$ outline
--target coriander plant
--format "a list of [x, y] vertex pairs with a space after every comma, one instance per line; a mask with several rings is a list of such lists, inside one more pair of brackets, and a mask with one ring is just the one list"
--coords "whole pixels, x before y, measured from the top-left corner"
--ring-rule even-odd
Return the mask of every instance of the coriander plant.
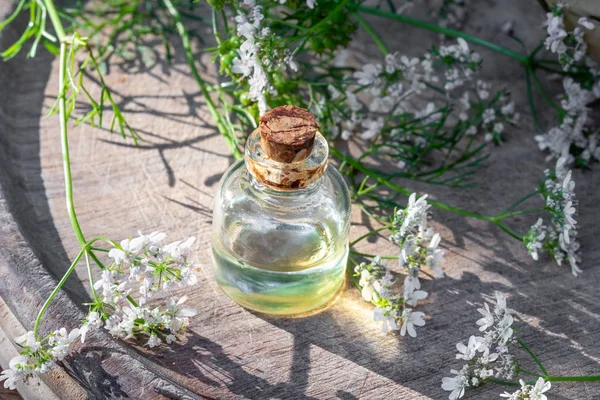
[[[135, 143], [145, 140], [128, 123], [103, 78], [114, 59], [150, 63], [154, 54], [141, 38], [159, 38], [167, 61], [172, 60], [174, 44], [179, 43], [215, 124], [235, 158], [242, 158], [246, 136], [257, 127], [258, 118], [270, 108], [287, 104], [305, 107], [315, 114], [331, 146], [330, 153], [349, 183], [354, 203], [380, 226], [351, 243], [349, 270], [364, 299], [374, 305], [373, 318], [381, 323], [383, 331], [396, 330], [414, 337], [425, 322], [423, 313], [414, 309], [427, 295], [418, 279], [421, 269], [430, 269], [437, 278], [443, 278], [441, 238], [429, 225], [429, 211], [448, 212], [489, 222], [520, 243], [536, 261], [544, 250], [559, 263], [568, 263], [574, 276], [581, 273], [572, 168], [591, 168], [600, 158], [599, 136], [591, 118], [589, 104], [600, 97], [600, 68], [586, 53], [585, 33], [595, 25], [585, 17], [571, 30], [564, 24], [565, 5], [559, 1], [552, 6], [545, 25], [546, 37], [530, 52], [507, 24], [503, 30], [523, 48], [518, 52], [461, 31], [467, 6], [463, 0], [439, 0], [431, 8], [432, 22], [411, 17], [412, 0], [367, 2], [360, 0], [211, 0], [207, 2], [175, 0], [111, 0], [83, 5], [76, 1], [59, 8], [53, 0], [19, 0], [13, 13], [0, 26], [0, 32], [21, 14], [31, 20], [20, 38], [0, 55], [7, 61], [22, 52], [33, 58], [42, 46], [58, 57], [60, 67], [56, 103], [49, 112], [58, 115], [64, 165], [66, 203], [74, 233], [82, 249], [41, 310], [31, 332], [15, 340], [22, 353], [0, 377], [8, 388], [48, 369], [68, 354], [72, 342], [85, 340], [88, 331], [102, 327], [121, 339], [144, 336], [149, 347], [174, 341], [196, 311], [181, 307], [186, 298], [172, 298], [170, 288], [196, 284], [196, 266], [187, 259], [193, 239], [162, 246], [163, 234], [141, 235], [118, 242], [102, 236], [86, 240], [75, 210], [69, 153], [68, 122], [107, 125]], [[458, 344], [459, 358], [469, 362], [451, 378], [443, 379], [451, 399], [462, 397], [465, 388], [489, 382], [521, 387], [507, 398], [543, 399], [553, 381], [598, 380], [598, 377], [550, 377], [534, 354], [514, 334], [512, 313], [500, 294], [493, 314], [486, 304], [480, 324], [485, 337], [470, 337], [468, 345]], [[537, 189], [499, 211], [486, 215], [475, 208], [462, 209], [414, 192], [410, 183], [425, 184], [432, 193], [438, 185], [458, 189], [473, 186], [470, 180], [511, 127], [518, 124], [523, 112], [532, 113], [532, 137], [551, 162]], [[87, 317], [70, 332], [64, 328], [47, 333], [39, 332], [39, 322], [57, 293], [80, 260], [87, 264], [92, 296]], [[484, 61], [476, 49], [493, 50], [525, 68], [529, 110], [518, 110], [507, 89], [494, 87], [478, 75]], [[424, 47], [417, 57], [393, 52], [365, 16], [439, 33], [440, 42]], [[347, 48], [359, 30], [365, 32], [379, 52], [379, 58], [361, 65], [349, 61]], [[365, 238], [387, 231], [391, 242], [398, 247], [396, 254], [384, 256], [362, 253], [358, 246]], [[221, 77], [211, 84], [201, 77], [196, 64], [198, 45], [211, 54]], [[540, 374], [522, 370], [507, 346], [518, 342], [540, 365]], [[553, 113], [555, 126], [543, 128], [538, 117], [533, 91], [537, 90]], [[534, 213], [539, 219], [526, 233], [512, 227], [511, 218]], [[549, 73], [561, 78], [565, 92], [554, 99], [543, 85]], [[394, 287], [395, 277], [382, 261], [398, 262], [407, 274], [398, 292]], [[344, 140], [361, 143], [364, 149], [359, 156], [342, 149]], [[86, 81], [92, 77], [102, 86], [98, 99], [86, 89]], [[521, 372], [538, 381], [513, 382]], [[82, 111], [77, 105], [82, 95], [90, 106]], [[537, 199], [537, 206], [524, 208], [523, 203]], [[108, 252], [108, 261], [101, 261], [99, 253]], [[207, 27], [213, 35], [205, 37]]]

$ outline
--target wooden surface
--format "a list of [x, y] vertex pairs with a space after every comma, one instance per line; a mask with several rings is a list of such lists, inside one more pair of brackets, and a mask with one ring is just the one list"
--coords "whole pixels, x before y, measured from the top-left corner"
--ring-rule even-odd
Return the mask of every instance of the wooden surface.
[[[146, 140], [139, 147], [105, 131], [88, 126], [70, 127], [70, 137], [75, 199], [79, 219], [86, 237], [102, 234], [117, 240], [141, 232], [164, 231], [173, 240], [196, 235], [195, 260], [205, 266], [200, 286], [189, 292], [191, 305], [199, 309], [184, 343], [151, 350], [98, 333], [73, 357], [36, 387], [61, 399], [102, 398], [329, 399], [447, 399], [440, 380], [459, 364], [454, 359], [456, 343], [477, 332], [475, 307], [499, 289], [510, 296], [510, 305], [521, 317], [522, 335], [554, 375], [600, 374], [600, 335], [598, 192], [600, 173], [596, 164], [591, 171], [575, 171], [584, 274], [578, 279], [546, 258], [534, 263], [520, 244], [489, 224], [433, 210], [436, 229], [441, 233], [446, 254], [446, 279], [423, 282], [431, 297], [419, 308], [430, 316], [417, 339], [381, 334], [379, 326], [371, 321], [371, 309], [353, 288], [347, 288], [337, 303], [320, 314], [302, 319], [270, 318], [241, 309], [220, 291], [213, 279], [209, 255], [212, 202], [219, 178], [233, 160], [214, 126], [178, 46], [173, 66], [166, 66], [160, 58], [152, 65], [114, 64], [107, 78], [131, 124]], [[43, 117], [56, 92], [58, 63], [43, 53], [34, 60], [17, 59], [0, 65], [0, 286], [0, 355], [2, 367], [15, 352], [9, 340], [31, 328], [35, 313], [79, 249], [66, 214], [57, 119]], [[520, 128], [508, 130], [506, 143], [495, 149], [489, 161], [476, 177], [477, 189], [459, 190], [412, 186], [450, 204], [494, 213], [535, 187], [547, 165], [535, 145], [530, 119], [524, 118]], [[516, 31], [532, 47], [541, 36], [540, 26], [544, 17], [535, 1], [483, 1], [470, 13], [469, 30], [488, 39], [513, 46], [499, 31], [506, 19], [516, 20]], [[88, 298], [86, 275], [81, 268], [51, 307], [41, 329], [73, 327], [85, 311], [79, 304]], [[497, 85], [512, 90], [525, 115], [524, 74], [514, 61], [481, 51], [485, 58], [485, 76]], [[414, 55], [437, 39], [419, 30], [378, 22], [378, 28], [394, 48]], [[600, 399], [600, 384], [553, 384], [551, 399]], [[360, 61], [378, 55], [362, 36], [353, 44], [352, 57]], [[466, 398], [494, 399], [504, 388], [489, 386], [468, 392]], [[358, 237], [372, 226], [355, 208], [351, 237]], [[0, 48], [12, 42], [25, 23], [22, 19], [0, 38]], [[382, 239], [362, 247], [365, 252], [390, 252], [394, 249]], [[200, 58], [202, 74], [213, 80], [215, 71], [208, 57]], [[25, 399], [52, 398], [30, 392], [24, 386], [19, 388]], [[522, 231], [533, 221], [524, 218], [514, 226]], [[0, 2], [0, 15], [7, 13], [6, 1]]]

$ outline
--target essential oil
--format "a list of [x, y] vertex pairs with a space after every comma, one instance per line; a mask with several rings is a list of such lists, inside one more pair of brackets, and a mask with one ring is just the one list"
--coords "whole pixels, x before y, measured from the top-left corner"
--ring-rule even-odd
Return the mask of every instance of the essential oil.
[[244, 307], [264, 313], [286, 315], [302, 314], [322, 308], [331, 302], [343, 286], [348, 253], [348, 235], [350, 215], [350, 201], [347, 187], [340, 174], [332, 167], [327, 165], [328, 149], [326, 141], [317, 130], [318, 126], [311, 113], [298, 107], [284, 106], [275, 109], [263, 116], [260, 127], [248, 137], [244, 160], [232, 166], [222, 178], [216, 199], [213, 220], [212, 254], [215, 277], [219, 285], [229, 297]]

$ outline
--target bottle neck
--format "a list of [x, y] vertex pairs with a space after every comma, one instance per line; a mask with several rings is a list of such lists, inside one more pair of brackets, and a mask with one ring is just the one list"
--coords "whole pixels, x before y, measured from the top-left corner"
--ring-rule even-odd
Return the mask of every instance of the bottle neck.
[[309, 189], [314, 186], [324, 174], [327, 166], [328, 156], [328, 148], [327, 143], [323, 136], [317, 132], [314, 145], [311, 154], [305, 159], [297, 162], [287, 163], [278, 162], [271, 159], [266, 155], [261, 146], [260, 133], [256, 129], [249, 137], [247, 141], [245, 155], [245, 164], [247, 169], [255, 180], [266, 188], [278, 191], [295, 191]]

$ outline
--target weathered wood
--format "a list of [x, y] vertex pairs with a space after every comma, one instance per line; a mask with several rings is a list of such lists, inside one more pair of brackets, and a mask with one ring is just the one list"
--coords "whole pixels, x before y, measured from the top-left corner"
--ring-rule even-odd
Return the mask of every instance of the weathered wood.
[[[371, 309], [350, 286], [332, 307], [317, 315], [301, 319], [267, 317], [241, 309], [224, 295], [213, 281], [209, 255], [211, 208], [218, 180], [232, 161], [225, 144], [216, 131], [185, 63], [178, 47], [172, 68], [160, 61], [136, 70], [130, 65], [114, 65], [107, 78], [131, 124], [145, 139], [139, 146], [91, 126], [70, 127], [70, 136], [76, 209], [85, 234], [90, 237], [101, 233], [117, 240], [141, 231], [163, 230], [173, 240], [190, 236], [198, 237], [194, 258], [205, 266], [202, 282], [190, 295], [189, 303], [200, 311], [183, 343], [153, 350], [115, 340], [100, 332], [60, 369], [44, 379], [44, 385], [62, 399], [83, 398], [243, 398], [438, 399], [447, 397], [440, 387], [442, 378], [454, 366], [455, 343], [477, 332], [475, 305], [498, 289], [510, 294], [510, 304], [523, 320], [523, 335], [555, 375], [600, 374], [600, 305], [597, 287], [600, 274], [598, 238], [598, 169], [574, 173], [580, 204], [580, 228], [585, 272], [581, 278], [572, 278], [568, 267], [559, 267], [547, 259], [534, 263], [520, 245], [489, 224], [433, 210], [434, 218], [447, 250], [447, 279], [423, 282], [431, 297], [420, 309], [431, 317], [416, 339], [381, 334], [378, 326], [371, 321]], [[0, 295], [16, 324], [9, 330], [6, 317], [0, 320], [1, 331], [11, 339], [31, 327], [38, 309], [79, 249], [71, 229], [64, 204], [64, 191], [57, 119], [42, 117], [56, 94], [58, 65], [47, 54], [30, 61], [20, 58], [0, 66]], [[536, 149], [530, 121], [525, 119], [520, 127], [507, 131], [507, 142], [494, 150], [491, 159], [477, 177], [478, 189], [469, 190], [417, 187], [435, 193], [435, 197], [457, 206], [496, 211], [535, 187], [546, 165], [543, 154]], [[539, 28], [544, 17], [536, 3], [513, 0], [473, 4], [469, 29], [485, 38], [511, 45], [499, 30], [505, 20], [515, 19], [517, 32], [532, 49], [541, 35]], [[79, 304], [88, 297], [86, 272], [81, 268], [50, 309], [41, 329], [74, 326], [84, 313]], [[524, 76], [518, 64], [484, 51], [486, 76], [497, 85], [508, 87], [515, 95], [524, 94]], [[418, 30], [378, 21], [377, 26], [394, 49], [415, 53], [436, 39]], [[599, 384], [555, 384], [552, 399], [598, 399]], [[350, 52], [358, 62], [381, 57], [362, 35]], [[355, 208], [352, 237], [359, 237], [372, 225]], [[364, 252], [393, 252], [392, 246], [381, 240], [364, 244]], [[474, 391], [471, 398], [493, 398], [505, 388], [491, 386]], [[5, 48], [23, 27], [22, 19], [0, 39], [0, 47]], [[214, 68], [208, 56], [198, 60], [207, 79], [214, 79]], [[1, 366], [16, 349], [1, 345]], [[522, 230], [533, 221], [523, 218], [516, 227]], [[519, 97], [518, 104], [528, 114], [524, 97]], [[98, 96], [98, 88], [91, 86], [92, 95]]]

